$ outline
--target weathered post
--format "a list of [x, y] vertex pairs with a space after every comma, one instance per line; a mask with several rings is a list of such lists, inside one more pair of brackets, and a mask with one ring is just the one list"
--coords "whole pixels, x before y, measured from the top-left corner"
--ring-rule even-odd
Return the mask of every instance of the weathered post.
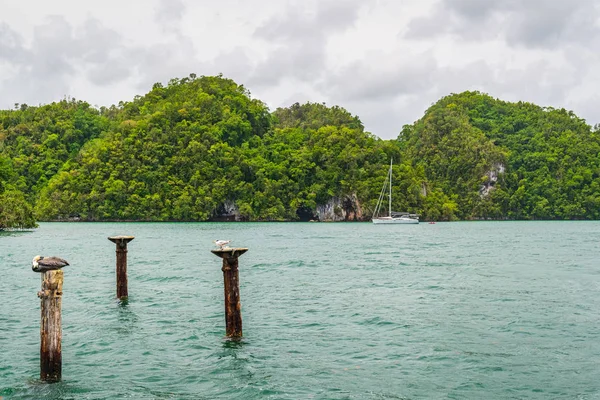
[[222, 269], [224, 278], [225, 312], [226, 330], [226, 337], [238, 338], [242, 337], [242, 321], [240, 297], [239, 286], [238, 257], [245, 253], [249, 249], [245, 248], [224, 248], [226, 249], [211, 250], [211, 252], [223, 259]]
[[62, 374], [62, 349], [61, 345], [62, 337], [61, 314], [62, 292], [64, 274], [61, 269], [42, 272], [41, 279], [42, 281], [41, 290], [38, 294], [41, 300], [41, 318], [40, 335], [41, 339], [40, 354], [40, 379], [49, 382], [57, 382], [61, 380]]
[[60, 268], [70, 264], [63, 259], [55, 257], [46, 257], [36, 256], [33, 260], [32, 270], [41, 273], [41, 289], [37, 294], [41, 302], [41, 315], [40, 336], [41, 340], [40, 349], [40, 380], [48, 382], [57, 382], [61, 380], [62, 372], [62, 353], [61, 342], [62, 338], [61, 315], [61, 311], [63, 280], [63, 272]]
[[127, 270], [127, 243], [133, 240], [135, 236], [120, 236], [107, 237], [108, 239], [116, 244], [116, 276], [117, 294], [117, 298], [124, 300], [128, 297]]

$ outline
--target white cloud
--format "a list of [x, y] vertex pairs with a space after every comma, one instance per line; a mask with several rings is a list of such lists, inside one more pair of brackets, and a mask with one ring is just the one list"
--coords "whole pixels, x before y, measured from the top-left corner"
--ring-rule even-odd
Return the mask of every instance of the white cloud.
[[0, 5], [0, 107], [11, 108], [14, 103], [40, 104], [71, 96], [98, 105], [110, 105], [148, 91], [153, 84], [194, 73], [201, 75], [224, 74], [246, 87], [272, 108], [307, 101], [341, 105], [363, 120], [366, 129], [385, 139], [395, 137], [403, 126], [421, 117], [427, 106], [449, 93], [476, 89], [509, 101], [522, 100], [571, 109], [593, 124], [599, 122], [600, 56], [596, 53], [600, 40], [599, 8], [595, 0], [568, 2], [560, 0], [508, 0], [497, 2], [478, 0], [381, 0], [365, 2], [354, 0], [264, 1], [222, 0], [218, 3], [156, 0], [103, 1], [102, 6], [71, 0], [48, 2], [25, 0]]

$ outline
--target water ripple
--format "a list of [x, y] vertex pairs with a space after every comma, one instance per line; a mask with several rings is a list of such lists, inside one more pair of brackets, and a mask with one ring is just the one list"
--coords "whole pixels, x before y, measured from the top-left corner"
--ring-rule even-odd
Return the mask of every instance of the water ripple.
[[[181, 399], [365, 399], [598, 398], [597, 368], [600, 362], [600, 322], [596, 312], [600, 307], [600, 223], [561, 222], [445, 223], [386, 229], [370, 224], [134, 224], [43, 224], [34, 232], [0, 235], [0, 268], [5, 271], [0, 290], [6, 295], [0, 308], [0, 396], [6, 399], [103, 399], [128, 398]], [[64, 256], [71, 264], [65, 271], [63, 306], [63, 382], [52, 385], [39, 383], [39, 276], [30, 271], [31, 258], [38, 253]], [[251, 250], [240, 258], [240, 276], [245, 338], [239, 342], [224, 339], [222, 261], [209, 252], [215, 237], [225, 237]], [[115, 299], [114, 245], [105, 239], [112, 234], [132, 234], [137, 238], [129, 244], [128, 263], [130, 299], [124, 303]]]

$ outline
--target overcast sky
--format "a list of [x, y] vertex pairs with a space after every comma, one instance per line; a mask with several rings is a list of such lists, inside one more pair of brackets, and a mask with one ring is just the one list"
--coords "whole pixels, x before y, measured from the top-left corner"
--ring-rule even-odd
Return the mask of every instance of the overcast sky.
[[0, 108], [12, 108], [14, 103], [43, 104], [71, 96], [98, 106], [115, 104], [146, 93], [156, 81], [166, 83], [173, 77], [222, 74], [249, 88], [252, 96], [266, 102], [271, 109], [309, 101], [341, 106], [360, 117], [367, 130], [384, 139], [395, 138], [404, 124], [412, 123], [443, 95], [476, 89], [506, 101], [529, 101], [540, 105], [571, 109], [592, 124], [600, 122], [600, 2], [596, 0], [235, 0], [206, 1], [174, 0], [33, 1], [29, 0], [0, 0]]

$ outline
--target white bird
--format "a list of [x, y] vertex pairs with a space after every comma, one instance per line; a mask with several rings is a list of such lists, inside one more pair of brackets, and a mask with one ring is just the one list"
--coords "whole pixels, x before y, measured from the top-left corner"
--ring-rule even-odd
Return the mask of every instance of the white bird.
[[222, 250], [223, 250], [225, 246], [231, 242], [231, 240], [214, 240], [213, 243], [217, 246]]
[[32, 263], [32, 270], [36, 272], [44, 272], [59, 269], [70, 264], [67, 261], [61, 258], [57, 257], [45, 257], [37, 255], [33, 258]]

